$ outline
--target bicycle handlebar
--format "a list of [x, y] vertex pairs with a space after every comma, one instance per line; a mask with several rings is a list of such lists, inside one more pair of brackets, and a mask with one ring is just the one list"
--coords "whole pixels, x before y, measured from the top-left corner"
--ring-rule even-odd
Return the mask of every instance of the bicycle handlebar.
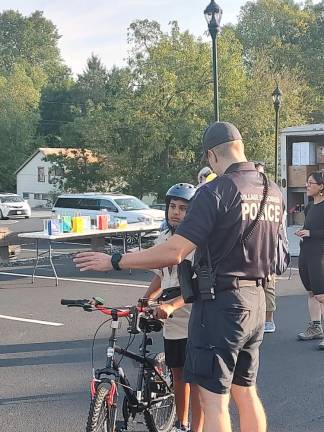
[[97, 301], [95, 297], [91, 300], [87, 299], [61, 299], [61, 305], [69, 307], [80, 307], [87, 311], [93, 311], [97, 310], [104, 314], [111, 316], [126, 317], [130, 316], [135, 310], [138, 312], [147, 312], [152, 311], [152, 306], [148, 307], [132, 306], [112, 307], [104, 306]]
[[70, 306], [80, 306], [80, 307], [84, 305], [85, 304], [89, 303], [89, 300], [87, 299], [72, 300], [68, 299], [61, 299], [61, 305]]

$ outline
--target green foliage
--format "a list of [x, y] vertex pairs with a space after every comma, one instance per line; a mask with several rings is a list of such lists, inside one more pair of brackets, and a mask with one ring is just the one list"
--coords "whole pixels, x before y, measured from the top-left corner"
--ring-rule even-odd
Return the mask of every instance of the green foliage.
[[104, 190], [111, 185], [106, 183], [106, 178], [103, 174], [102, 166], [107, 164], [103, 157], [85, 149], [72, 149], [66, 156], [63, 154], [47, 156], [47, 160], [53, 162], [53, 169], [58, 169], [59, 175], [53, 179], [53, 183], [57, 191], [77, 192], [96, 191]]
[[[107, 69], [95, 54], [88, 59], [84, 72], [74, 80], [61, 59], [57, 44], [60, 37], [54, 24], [37, 11], [26, 17], [15, 11], [3, 11], [0, 16], [0, 189], [14, 189], [14, 170], [39, 146], [77, 148], [81, 150], [72, 157], [52, 156], [51, 161], [64, 171], [64, 182], [58, 177], [56, 186], [70, 191], [107, 190], [121, 189], [139, 196], [154, 192], [160, 200], [170, 185], [180, 181], [195, 182], [201, 155], [201, 137], [206, 126], [213, 121], [213, 91], [211, 53], [211, 44], [180, 30], [176, 22], [171, 22], [167, 32], [162, 31], [159, 23], [145, 19], [131, 23], [127, 33], [130, 49], [127, 67]], [[257, 0], [243, 5], [237, 26], [224, 26], [218, 38], [218, 56], [220, 119], [233, 122], [242, 132], [248, 157], [265, 160], [273, 171], [275, 114], [271, 96], [276, 80], [284, 93], [281, 111], [281, 127], [324, 120], [324, 86], [323, 82], [324, 58], [324, 1], [316, 5], [309, 1], [302, 5], [290, 0]], [[90, 150], [98, 159], [89, 163], [85, 149]]]

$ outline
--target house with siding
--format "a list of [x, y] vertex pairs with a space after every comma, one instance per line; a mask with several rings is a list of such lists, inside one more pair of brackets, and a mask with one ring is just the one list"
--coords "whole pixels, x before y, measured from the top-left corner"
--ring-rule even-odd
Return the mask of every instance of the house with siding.
[[[17, 193], [27, 200], [32, 208], [39, 207], [46, 207], [51, 193], [55, 191], [55, 184], [54, 179], [63, 175], [63, 174], [55, 164], [47, 159], [47, 156], [54, 155], [62, 155], [72, 157], [74, 157], [78, 149], [56, 148], [39, 148], [15, 171], [17, 182]], [[89, 152], [89, 161], [94, 160], [92, 161], [98, 160]]]

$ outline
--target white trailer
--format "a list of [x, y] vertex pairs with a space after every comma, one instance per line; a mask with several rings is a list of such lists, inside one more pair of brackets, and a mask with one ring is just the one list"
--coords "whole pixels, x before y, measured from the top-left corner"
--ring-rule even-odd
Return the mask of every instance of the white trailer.
[[[310, 172], [324, 169], [324, 123], [320, 124], [312, 124], [290, 127], [281, 130], [280, 135], [280, 168], [281, 188], [287, 205], [288, 215], [288, 225], [302, 225], [303, 209], [308, 202], [306, 194], [306, 181]], [[295, 153], [300, 150], [302, 156]]]

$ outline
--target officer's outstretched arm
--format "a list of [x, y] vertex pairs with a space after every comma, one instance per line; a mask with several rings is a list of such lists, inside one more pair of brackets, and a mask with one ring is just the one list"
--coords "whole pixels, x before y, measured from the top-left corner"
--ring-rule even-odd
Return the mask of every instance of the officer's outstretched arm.
[[178, 264], [184, 260], [188, 254], [196, 248], [195, 244], [180, 235], [174, 234], [169, 240], [153, 247], [142, 251], [124, 255], [123, 256], [119, 264], [122, 269], [135, 268], [143, 269], [162, 268]]
[[[196, 245], [182, 236], [175, 234], [168, 241], [142, 251], [123, 255], [119, 263], [120, 269], [143, 269], [162, 268], [178, 264], [183, 261], [188, 254], [196, 248]], [[79, 252], [73, 260], [79, 270], [82, 271], [109, 271], [113, 269], [111, 262], [111, 256], [104, 253], [96, 252]]]

